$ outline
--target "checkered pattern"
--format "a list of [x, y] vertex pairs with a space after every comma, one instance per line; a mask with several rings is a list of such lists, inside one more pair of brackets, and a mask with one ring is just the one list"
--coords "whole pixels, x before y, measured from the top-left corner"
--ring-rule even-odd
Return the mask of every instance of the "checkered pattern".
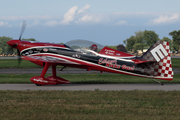
[[[146, 74], [150, 76], [163, 77], [173, 77], [173, 72], [171, 62], [170, 52], [169, 47], [169, 43], [164, 41], [158, 41], [142, 56], [142, 60], [143, 59], [147, 61], [154, 61], [151, 63], [147, 63], [143, 65], [140, 66], [140, 70], [142, 74], [143, 73]], [[158, 62], [157, 63], [150, 51], [154, 48], [160, 44], [162, 44], [166, 51], [167, 51], [168, 55], [162, 59]]]
[[170, 52], [169, 55], [156, 64], [155, 67], [154, 74], [152, 75], [156, 76], [169, 77], [173, 77], [173, 74], [171, 62]]

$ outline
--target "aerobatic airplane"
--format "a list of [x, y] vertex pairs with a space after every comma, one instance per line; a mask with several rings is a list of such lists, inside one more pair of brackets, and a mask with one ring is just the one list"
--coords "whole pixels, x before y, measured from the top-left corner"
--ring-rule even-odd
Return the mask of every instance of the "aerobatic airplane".
[[[12, 47], [17, 49], [18, 55], [21, 59], [28, 60], [38, 65], [43, 67], [41, 75], [30, 78], [30, 80], [38, 86], [43, 85], [69, 84], [70, 82], [56, 75], [56, 66], [59, 65], [66, 67], [74, 67], [78, 68], [87, 69], [88, 71], [92, 70], [96, 70], [102, 72], [109, 72], [129, 75], [149, 78], [153, 79], [168, 80], [170, 81], [173, 80], [173, 73], [170, 54], [169, 43], [164, 41], [158, 41], [151, 46], [141, 57], [137, 57], [117, 50], [112, 49], [90, 41], [82, 40], [75, 40], [68, 42], [65, 44], [58, 44], [46, 43], [36, 42], [22, 41], [21, 38], [25, 27], [24, 23], [22, 29], [20, 36], [18, 40], [11, 40], [6, 43]], [[47, 71], [50, 66], [52, 66], [52, 75], [46, 78], [44, 77]]]

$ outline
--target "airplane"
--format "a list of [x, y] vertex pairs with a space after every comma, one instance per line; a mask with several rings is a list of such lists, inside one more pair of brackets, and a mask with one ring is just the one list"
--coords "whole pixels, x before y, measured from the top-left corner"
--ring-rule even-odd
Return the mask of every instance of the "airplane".
[[[154, 79], [166, 80], [170, 81], [173, 80], [173, 72], [171, 62], [170, 50], [169, 43], [164, 41], [156, 41], [143, 55], [139, 57], [126, 53], [104, 46], [97, 43], [85, 40], [73, 40], [68, 42], [64, 44], [57, 44], [37, 42], [24, 41], [20, 40], [23, 33], [26, 25], [26, 23], [23, 23], [21, 33], [19, 39], [11, 40], [6, 43], [13, 48], [17, 49], [18, 56], [22, 59], [30, 61], [38, 65], [43, 67], [41, 75], [30, 78], [30, 80], [38, 86], [47, 85], [68, 84], [71, 82], [56, 75], [56, 66], [60, 65], [64, 67], [62, 69], [68, 66], [69, 67], [73, 67], [80, 68], [88, 70], [86, 71], [94, 70], [102, 72], [107, 72], [123, 74], [141, 77], [150, 78], [163, 85], [164, 84]], [[52, 76], [45, 78], [45, 74], [50, 66], [52, 66]]]

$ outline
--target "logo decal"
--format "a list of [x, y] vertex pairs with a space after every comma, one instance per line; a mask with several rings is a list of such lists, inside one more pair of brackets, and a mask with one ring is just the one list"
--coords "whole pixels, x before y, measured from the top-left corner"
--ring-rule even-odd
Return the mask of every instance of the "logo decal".
[[130, 66], [122, 65], [122, 66], [117, 64], [117, 60], [109, 60], [106, 58], [107, 59], [100, 58], [98, 64], [105, 64], [106, 67], [115, 68], [120, 69], [120, 68], [124, 70], [129, 70], [133, 71], [135, 68], [135, 66], [131, 67]]
[[105, 54], [107, 54], [114, 55], [115, 53], [115, 51], [111, 50], [105, 49]]
[[[156, 60], [158, 62], [169, 54], [167, 52], [164, 47], [162, 46], [162, 44], [160, 44], [150, 51], [153, 56]], [[162, 54], [162, 53], [164, 53]], [[165, 54], [163, 55], [163, 54]]]
[[106, 64], [107, 67], [116, 68], [120, 69], [121, 66], [119, 65], [117, 65], [117, 60], [109, 60], [106, 58], [107, 59], [100, 58], [98, 64]]
[[43, 51], [46, 52], [49, 50], [45, 48], [44, 47]]

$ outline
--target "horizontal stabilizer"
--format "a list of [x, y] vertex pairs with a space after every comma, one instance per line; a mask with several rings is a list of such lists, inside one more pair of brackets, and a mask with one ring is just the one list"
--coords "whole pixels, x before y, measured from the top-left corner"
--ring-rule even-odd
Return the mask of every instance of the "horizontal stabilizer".
[[132, 57], [136, 57], [133, 55], [129, 54], [113, 49], [108, 47], [104, 47], [99, 53], [99, 54], [111, 56], [118, 57], [128, 57], [126, 58]]

